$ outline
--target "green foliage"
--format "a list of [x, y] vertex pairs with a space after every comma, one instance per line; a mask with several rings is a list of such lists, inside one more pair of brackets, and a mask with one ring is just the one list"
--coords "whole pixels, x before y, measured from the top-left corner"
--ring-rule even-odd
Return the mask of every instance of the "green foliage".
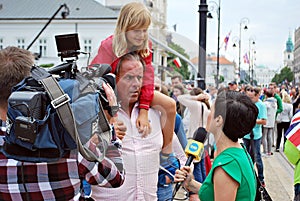
[[38, 66], [45, 68], [49, 68], [54, 66], [54, 63], [50, 63], [48, 64], [41, 64]]
[[[182, 66], [180, 68], [176, 67], [176, 66], [173, 62], [173, 61], [177, 56], [171, 53], [169, 53], [168, 62], [168, 66], [172, 67], [173, 68], [175, 72], [177, 72], [183, 76], [183, 79], [189, 79], [190, 73], [188, 70], [188, 63], [181, 59], [181, 61], [180, 59]], [[186, 54], [184, 49], [180, 46], [179, 45], [172, 42], [170, 44], [169, 42], [169, 47], [181, 54], [185, 56], [187, 58], [189, 58], [190, 57]]]
[[224, 82], [225, 78], [223, 77], [225, 76], [219, 75], [219, 84], [223, 82]]
[[285, 67], [281, 70], [279, 74], [275, 74], [275, 75], [272, 80], [272, 82], [276, 82], [276, 84], [280, 84], [286, 81], [287, 80], [289, 82], [293, 81], [294, 76], [293, 73], [290, 68], [286, 66], [287, 67]]

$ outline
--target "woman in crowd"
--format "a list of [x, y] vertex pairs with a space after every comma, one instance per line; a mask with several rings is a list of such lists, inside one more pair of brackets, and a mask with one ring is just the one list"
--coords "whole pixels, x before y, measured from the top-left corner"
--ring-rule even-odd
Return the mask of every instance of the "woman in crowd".
[[217, 156], [215, 159], [211, 170], [203, 183], [197, 182], [192, 176], [190, 167], [186, 166], [176, 171], [175, 180], [177, 182], [183, 182], [183, 186], [188, 190], [193, 192], [198, 193], [200, 200], [210, 201], [211, 200], [227, 200], [250, 201], [254, 200], [256, 193], [256, 182], [253, 164], [248, 153], [242, 145], [238, 141], [238, 139], [251, 132], [256, 123], [256, 119], [258, 114], [258, 110], [254, 103], [244, 94], [233, 91], [224, 92], [224, 91], [218, 94], [215, 102], [211, 110], [210, 118], [210, 122], [207, 128], [209, 132], [213, 133], [215, 138], [217, 150]]

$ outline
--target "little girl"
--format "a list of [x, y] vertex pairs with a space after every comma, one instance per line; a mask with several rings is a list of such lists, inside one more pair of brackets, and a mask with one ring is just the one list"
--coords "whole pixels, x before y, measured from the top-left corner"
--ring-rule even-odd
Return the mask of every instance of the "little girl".
[[152, 44], [148, 37], [148, 31], [151, 21], [151, 15], [148, 9], [141, 3], [135, 2], [131, 2], [122, 7], [118, 19], [114, 34], [102, 41], [98, 51], [98, 53], [91, 63], [92, 64], [101, 64], [106, 63], [111, 65], [113, 74], [115, 71], [120, 57], [129, 52], [136, 51], [144, 60], [146, 64], [146, 68], [144, 72], [144, 79], [139, 102], [140, 111], [136, 123], [139, 132], [146, 136], [151, 130], [148, 118], [148, 110], [150, 106], [153, 107], [161, 112], [161, 119], [163, 127], [163, 140], [164, 138], [163, 148], [165, 153], [170, 153], [172, 150], [171, 145], [175, 122], [176, 110], [176, 105], [174, 100], [169, 97], [158, 92], [154, 92], [154, 69], [151, 63], [152, 61], [152, 51], [151, 53]]

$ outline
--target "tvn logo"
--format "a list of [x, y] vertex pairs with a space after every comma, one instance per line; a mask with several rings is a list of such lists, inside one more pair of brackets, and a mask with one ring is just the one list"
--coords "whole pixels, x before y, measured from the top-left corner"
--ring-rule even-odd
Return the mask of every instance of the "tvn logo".
[[193, 152], [195, 152], [199, 149], [199, 145], [196, 143], [191, 143], [189, 147], [189, 150]]

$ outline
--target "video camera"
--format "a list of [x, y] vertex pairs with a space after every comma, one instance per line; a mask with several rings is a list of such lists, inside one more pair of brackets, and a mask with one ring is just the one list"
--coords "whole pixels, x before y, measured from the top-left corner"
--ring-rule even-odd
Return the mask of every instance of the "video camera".
[[[65, 35], [57, 35], [55, 36], [58, 54], [61, 58], [61, 61], [66, 61], [59, 65], [48, 69], [48, 73], [61, 76], [59, 78], [72, 79], [76, 79], [80, 82], [80, 87], [84, 88], [91, 84], [95, 89], [99, 91], [101, 103], [103, 108], [109, 110], [111, 109], [104, 90], [102, 86], [104, 82], [107, 83], [116, 91], [116, 86], [115, 75], [110, 73], [111, 69], [110, 65], [106, 64], [99, 64], [87, 67], [86, 68], [85, 72], [78, 72], [76, 61], [78, 59], [78, 55], [81, 53], [79, 43], [78, 34], [67, 34]], [[28, 133], [34, 133], [31, 131], [35, 130], [37, 119], [41, 120], [44, 116], [47, 103], [46, 92], [40, 90], [37, 85], [36, 88], [28, 90], [26, 93], [22, 92], [14, 93], [10, 96], [8, 101], [11, 106], [19, 111], [28, 118], [23, 118], [17, 119], [16, 129], [29, 131], [27, 132], [19, 132], [27, 135], [20, 136], [21, 140], [33, 141], [33, 138], [29, 137]], [[31, 73], [35, 73], [33, 69]]]
[[[69, 78], [73, 79], [78, 78], [84, 82], [85, 79], [91, 81], [95, 88], [100, 91], [101, 102], [104, 109], [107, 109], [109, 105], [105, 92], [102, 86], [104, 82], [107, 83], [113, 88], [116, 94], [116, 86], [115, 75], [111, 73], [111, 66], [108, 64], [97, 64], [90, 66], [81, 68], [85, 70], [84, 72], [79, 72], [77, 66], [76, 61], [80, 52], [80, 47], [79, 43], [78, 34], [74, 33], [75, 34], [55, 35], [57, 49], [58, 53], [58, 56], [60, 56], [62, 61], [66, 60], [67, 61], [57, 66], [53, 67], [48, 70], [49, 73], [58, 75], [64, 78]], [[79, 77], [85, 78], [83, 79]]]

